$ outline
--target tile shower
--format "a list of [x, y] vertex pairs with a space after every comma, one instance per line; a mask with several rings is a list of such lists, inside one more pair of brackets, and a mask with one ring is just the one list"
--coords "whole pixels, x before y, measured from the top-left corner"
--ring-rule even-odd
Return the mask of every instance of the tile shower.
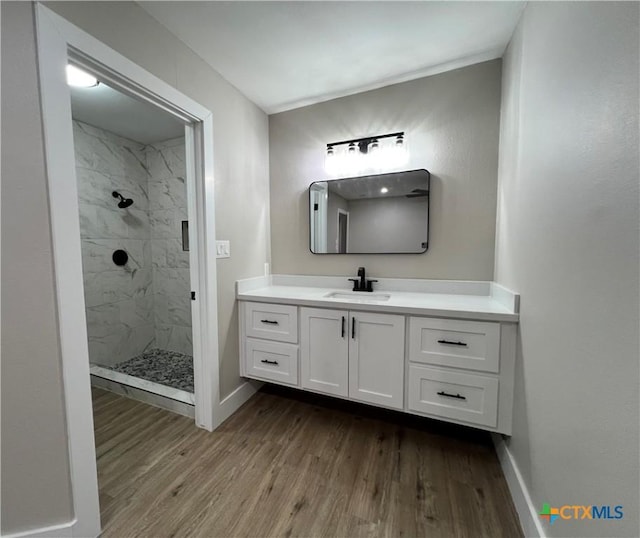
[[[75, 120], [73, 124], [78, 187], [81, 241], [89, 351], [92, 374], [172, 398], [193, 404], [193, 371], [189, 265], [189, 252], [183, 250], [182, 229], [187, 217], [184, 137], [145, 145]], [[128, 253], [128, 263], [118, 267], [111, 258], [118, 248]], [[133, 204], [125, 208], [118, 207], [113, 191], [133, 200]]]

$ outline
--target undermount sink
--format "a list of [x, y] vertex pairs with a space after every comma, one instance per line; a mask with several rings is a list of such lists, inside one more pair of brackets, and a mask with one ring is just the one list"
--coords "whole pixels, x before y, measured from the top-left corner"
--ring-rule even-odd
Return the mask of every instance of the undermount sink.
[[346, 292], [332, 292], [324, 296], [327, 298], [339, 300], [347, 300], [353, 302], [367, 303], [382, 302], [388, 301], [390, 298], [389, 294], [366, 292]]

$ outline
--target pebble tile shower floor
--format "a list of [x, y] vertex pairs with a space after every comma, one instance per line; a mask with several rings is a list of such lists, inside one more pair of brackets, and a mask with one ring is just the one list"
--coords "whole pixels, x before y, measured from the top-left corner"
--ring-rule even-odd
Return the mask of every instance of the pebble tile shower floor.
[[112, 370], [157, 383], [193, 393], [194, 391], [193, 357], [182, 353], [160, 349], [150, 349], [137, 356], [108, 368]]

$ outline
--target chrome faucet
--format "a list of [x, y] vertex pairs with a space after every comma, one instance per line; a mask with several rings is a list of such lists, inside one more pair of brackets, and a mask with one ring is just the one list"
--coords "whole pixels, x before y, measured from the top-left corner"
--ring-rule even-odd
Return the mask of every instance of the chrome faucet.
[[366, 280], [366, 271], [364, 267], [359, 267], [357, 273], [358, 278], [348, 279], [354, 283], [352, 291], [357, 292], [372, 292], [373, 288], [372, 284], [378, 280]]

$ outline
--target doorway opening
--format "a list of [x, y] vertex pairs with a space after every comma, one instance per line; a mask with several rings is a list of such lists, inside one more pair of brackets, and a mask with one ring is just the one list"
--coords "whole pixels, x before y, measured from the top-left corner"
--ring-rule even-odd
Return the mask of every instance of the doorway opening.
[[[92, 409], [89, 340], [85, 294], [79, 199], [70, 90], [66, 78], [66, 68], [70, 63], [94, 76], [112, 89], [167, 113], [184, 127], [187, 215], [189, 245], [190, 306], [192, 330], [195, 424], [202, 428], [212, 431], [235, 409], [241, 398], [230, 399], [225, 405], [220, 401], [217, 320], [217, 298], [213, 121], [211, 111], [42, 5], [35, 4], [41, 106], [51, 225], [57, 311], [74, 517], [57, 528], [56, 535], [81, 536], [96, 536], [100, 534], [100, 515]], [[142, 208], [142, 195], [138, 190], [137, 197], [125, 190], [112, 187], [100, 201], [111, 216], [115, 210], [118, 218], [113, 218], [112, 225], [124, 225], [124, 216]], [[144, 257], [133, 249], [129, 253], [126, 246], [110, 252], [110, 260], [118, 269], [136, 255]], [[124, 318], [136, 324], [134, 311], [123, 308]], [[132, 279], [133, 271], [116, 273]], [[241, 391], [242, 398], [252, 391]]]
[[[85, 303], [91, 384], [192, 417], [195, 413], [190, 267], [188, 233], [189, 215], [187, 199], [184, 125], [168, 113], [152, 105], [128, 96], [97, 79], [94, 85], [70, 86]], [[74, 66], [74, 72], [84, 73]]]
[[337, 216], [338, 220], [337, 227], [338, 231], [337, 236], [337, 247], [336, 252], [346, 254], [348, 251], [349, 220], [349, 214], [348, 212], [338, 208], [337, 212]]

